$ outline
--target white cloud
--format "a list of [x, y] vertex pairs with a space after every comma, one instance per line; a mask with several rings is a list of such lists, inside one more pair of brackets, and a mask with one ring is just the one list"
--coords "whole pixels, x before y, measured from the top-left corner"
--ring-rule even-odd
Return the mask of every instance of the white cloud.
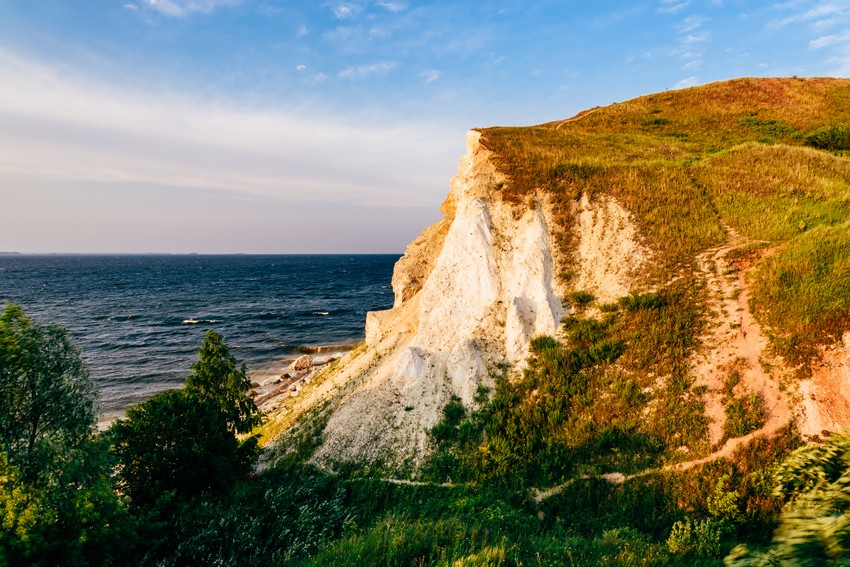
[[819, 49], [837, 44], [847, 43], [850, 39], [850, 30], [845, 30], [840, 33], [819, 37], [810, 41], [808, 46], [813, 49]]
[[332, 13], [336, 19], [351, 19], [362, 11], [362, 6], [355, 3], [340, 3], [332, 6]]
[[687, 33], [692, 32], [702, 27], [707, 20], [704, 17], [692, 15], [685, 18], [679, 23], [675, 27], [676, 30], [682, 33]]
[[659, 11], [662, 13], [676, 14], [678, 13], [691, 4], [691, 0], [660, 0], [660, 4]]
[[262, 3], [258, 8], [258, 12], [263, 15], [267, 17], [272, 17], [277, 16], [284, 12], [284, 9], [278, 6], [274, 6], [269, 4]]
[[302, 71], [306, 70], [307, 66], [303, 64], [300, 64], [296, 66], [296, 70], [301, 71]]
[[[83, 184], [90, 183], [119, 187], [131, 184], [162, 187], [179, 187], [293, 201], [349, 202], [383, 206], [439, 206], [463, 139], [463, 134], [415, 120], [385, 124], [373, 117], [359, 125], [354, 117], [332, 114], [305, 117], [285, 110], [262, 110], [209, 102], [187, 95], [122, 89], [66, 75], [50, 67], [19, 58], [0, 48], [0, 200], [21, 183]], [[392, 68], [393, 64], [379, 64], [352, 71], [354, 77]]]
[[123, 5], [123, 8], [132, 11], [134, 11], [138, 10], [138, 6], [132, 3], [127, 3]]
[[770, 27], [780, 29], [795, 24], [805, 24], [814, 29], [825, 29], [847, 22], [850, 17], [850, 2], [843, 0], [817, 0], [815, 1], [799, 1], [773, 5], [775, 10], [783, 12], [794, 11], [791, 15], [779, 19], [772, 22]]
[[695, 76], [691, 76], [683, 79], [677, 82], [674, 86], [675, 89], [679, 89], [686, 88], [694, 86], [698, 83], [698, 78]]
[[241, 4], [245, 0], [142, 0], [144, 4], [157, 11], [167, 16], [174, 17], [183, 17], [195, 13], [209, 13], [223, 7], [231, 7]]
[[437, 70], [427, 70], [419, 74], [425, 81], [427, 85], [438, 80], [441, 76], [441, 72]]
[[362, 79], [371, 75], [382, 74], [386, 73], [394, 69], [397, 65], [393, 62], [383, 62], [371, 64], [349, 67], [338, 73], [338, 78], [349, 79]]
[[710, 36], [707, 32], [699, 32], [701, 33], [689, 34], [681, 38], [681, 42], [684, 44], [689, 44], [700, 43], [704, 42], [708, 40]]
[[378, 1], [377, 6], [381, 7], [391, 12], [396, 13], [400, 12], [406, 9], [406, 5], [398, 2], [388, 2]]
[[303, 37], [309, 34], [309, 31], [305, 24], [300, 24], [296, 32], [297, 37]]

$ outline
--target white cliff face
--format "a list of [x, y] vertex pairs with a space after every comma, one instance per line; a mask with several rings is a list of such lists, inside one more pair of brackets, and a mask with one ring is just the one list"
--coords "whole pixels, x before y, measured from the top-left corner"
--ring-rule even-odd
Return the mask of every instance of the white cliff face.
[[[429, 449], [426, 431], [440, 420], [442, 407], [455, 395], [471, 405], [479, 386], [493, 388], [492, 370], [500, 363], [521, 366], [528, 353], [529, 338], [543, 334], [556, 335], [564, 312], [560, 295], [556, 290], [549, 232], [543, 211], [529, 209], [517, 220], [514, 207], [499, 200], [496, 185], [502, 180], [490, 161], [489, 152], [479, 144], [479, 132], [470, 132], [467, 147], [445, 208], [447, 219], [423, 233], [396, 267], [394, 278], [395, 307], [387, 312], [370, 313], [367, 322], [367, 347], [381, 359], [364, 373], [350, 378], [362, 380], [359, 387], [335, 410], [324, 431], [324, 441], [315, 458], [321, 461], [387, 459], [419, 465]], [[440, 246], [438, 250], [429, 248], [428, 243]]]
[[591, 292], [601, 302], [608, 302], [628, 294], [632, 282], [650, 256], [650, 251], [640, 244], [636, 228], [629, 213], [621, 205], [611, 198], [603, 195], [598, 196], [597, 202], [591, 203], [585, 193], [578, 206], [577, 221], [577, 229], [579, 233], [579, 243], [577, 252], [578, 276], [575, 289]]
[[[418, 467], [430, 453], [427, 431], [441, 419], [443, 406], [455, 395], [470, 406], [480, 387], [493, 388], [493, 370], [502, 362], [520, 371], [528, 354], [530, 338], [540, 335], [557, 335], [565, 312], [563, 296], [554, 276], [565, 266], [558, 266], [552, 251], [552, 220], [544, 203], [508, 204], [501, 199], [498, 191], [505, 180], [492, 164], [490, 152], [480, 144], [480, 133], [472, 131], [449, 197], [442, 208], [446, 218], [423, 232], [397, 263], [393, 277], [394, 308], [367, 314], [365, 348], [340, 361], [340, 367], [303, 407], [318, 406], [335, 392], [349, 392], [337, 398], [314, 459], [327, 464], [336, 461], [384, 462]], [[634, 266], [630, 261], [645, 255], [635, 243], [636, 231], [625, 210], [609, 198], [592, 204], [585, 199], [576, 210], [576, 226], [559, 228], [578, 231], [579, 247], [575, 260], [579, 269], [579, 285], [603, 299], [626, 295]]]

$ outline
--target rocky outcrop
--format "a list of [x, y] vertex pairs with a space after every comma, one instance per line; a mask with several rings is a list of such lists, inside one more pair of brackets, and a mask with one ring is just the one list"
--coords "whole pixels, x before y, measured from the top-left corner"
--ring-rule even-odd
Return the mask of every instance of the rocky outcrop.
[[[357, 385], [340, 401], [324, 429], [323, 441], [313, 457], [320, 462], [345, 461], [380, 461], [417, 466], [429, 452], [427, 430], [440, 420], [442, 407], [454, 396], [471, 405], [480, 387], [493, 388], [493, 372], [499, 364], [520, 369], [528, 353], [529, 339], [540, 334], [557, 335], [565, 311], [563, 293], [555, 277], [560, 269], [552, 248], [551, 218], [544, 200], [533, 206], [510, 204], [500, 198], [499, 190], [505, 180], [492, 163], [490, 153], [480, 142], [480, 132], [469, 132], [466, 151], [443, 209], [444, 219], [420, 234], [396, 265], [392, 282], [396, 300], [392, 309], [367, 315], [365, 353], [357, 354], [359, 362], [342, 360], [334, 384]], [[627, 224], [625, 212], [606, 202], [605, 214]], [[619, 239], [613, 245], [601, 247], [611, 259], [624, 250]], [[613, 272], [606, 259], [599, 259], [607, 277]], [[594, 206], [586, 202], [585, 210], [592, 210]]]
[[[506, 180], [494, 165], [490, 151], [481, 144], [479, 131], [468, 133], [467, 149], [442, 210], [444, 219], [422, 232], [396, 264], [392, 281], [395, 298], [393, 309], [367, 314], [366, 343], [323, 372], [274, 417], [281, 428], [299, 430], [306, 421], [328, 418], [313, 460], [326, 465], [338, 461], [377, 462], [417, 468], [431, 452], [427, 431], [440, 420], [443, 407], [454, 395], [470, 406], [481, 388], [493, 389], [495, 372], [509, 367], [515, 374], [523, 368], [532, 336], [558, 334], [566, 310], [565, 291], [555, 276], [577, 266], [585, 285], [602, 296], [628, 289], [631, 273], [623, 254], [639, 255], [640, 249], [629, 240], [636, 235], [629, 216], [614, 200], [600, 197], [594, 202], [582, 201], [571, 213], [577, 221], [590, 214], [588, 224], [555, 222], [553, 209], [542, 194], [533, 194], [523, 203], [510, 203], [500, 197]], [[574, 230], [583, 252], [574, 256], [553, 249], [553, 231]], [[607, 235], [602, 243], [593, 247], [583, 240], [596, 237]]]

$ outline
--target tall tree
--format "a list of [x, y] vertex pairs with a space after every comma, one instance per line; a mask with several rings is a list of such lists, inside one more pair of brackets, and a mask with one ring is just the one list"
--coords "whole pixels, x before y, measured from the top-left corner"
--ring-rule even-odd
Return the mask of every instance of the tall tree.
[[25, 476], [39, 466], [36, 461], [46, 457], [59, 446], [74, 446], [89, 437], [94, 428], [96, 387], [89, 375], [79, 349], [74, 345], [64, 329], [58, 325], [40, 324], [31, 320], [17, 304], [7, 304], [0, 318], [0, 450], [7, 453], [11, 464], [20, 466]]
[[262, 414], [249, 394], [251, 386], [245, 365], [239, 366], [234, 356], [230, 352], [221, 335], [210, 329], [206, 334], [199, 352], [199, 360], [192, 365], [192, 373], [186, 380], [186, 392], [200, 400], [215, 404], [224, 416], [231, 431], [242, 434], [250, 432], [253, 428], [261, 423]]
[[96, 387], [86, 369], [79, 350], [60, 326], [35, 323], [17, 305], [8, 303], [0, 316], [0, 525], [0, 565], [107, 565], [129, 563], [135, 550], [137, 525], [128, 515], [126, 508], [112, 485], [112, 460], [106, 442], [94, 433]]
[[247, 471], [250, 465], [241, 455], [238, 442], [215, 405], [208, 401], [201, 401], [180, 390], [159, 393], [146, 401], [127, 410], [127, 418], [117, 421], [111, 430], [115, 440], [114, 449], [119, 461], [119, 485], [137, 506], [152, 506], [169, 493], [181, 497], [186, 497], [209, 490], [222, 490], [228, 487], [238, 475]]

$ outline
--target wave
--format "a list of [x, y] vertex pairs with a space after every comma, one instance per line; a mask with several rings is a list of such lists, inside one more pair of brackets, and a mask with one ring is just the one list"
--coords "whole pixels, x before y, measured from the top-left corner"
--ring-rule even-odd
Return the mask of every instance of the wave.
[[183, 324], [189, 325], [193, 325], [203, 323], [212, 324], [221, 322], [221, 320], [213, 319], [199, 319], [189, 318], [182, 321]]

